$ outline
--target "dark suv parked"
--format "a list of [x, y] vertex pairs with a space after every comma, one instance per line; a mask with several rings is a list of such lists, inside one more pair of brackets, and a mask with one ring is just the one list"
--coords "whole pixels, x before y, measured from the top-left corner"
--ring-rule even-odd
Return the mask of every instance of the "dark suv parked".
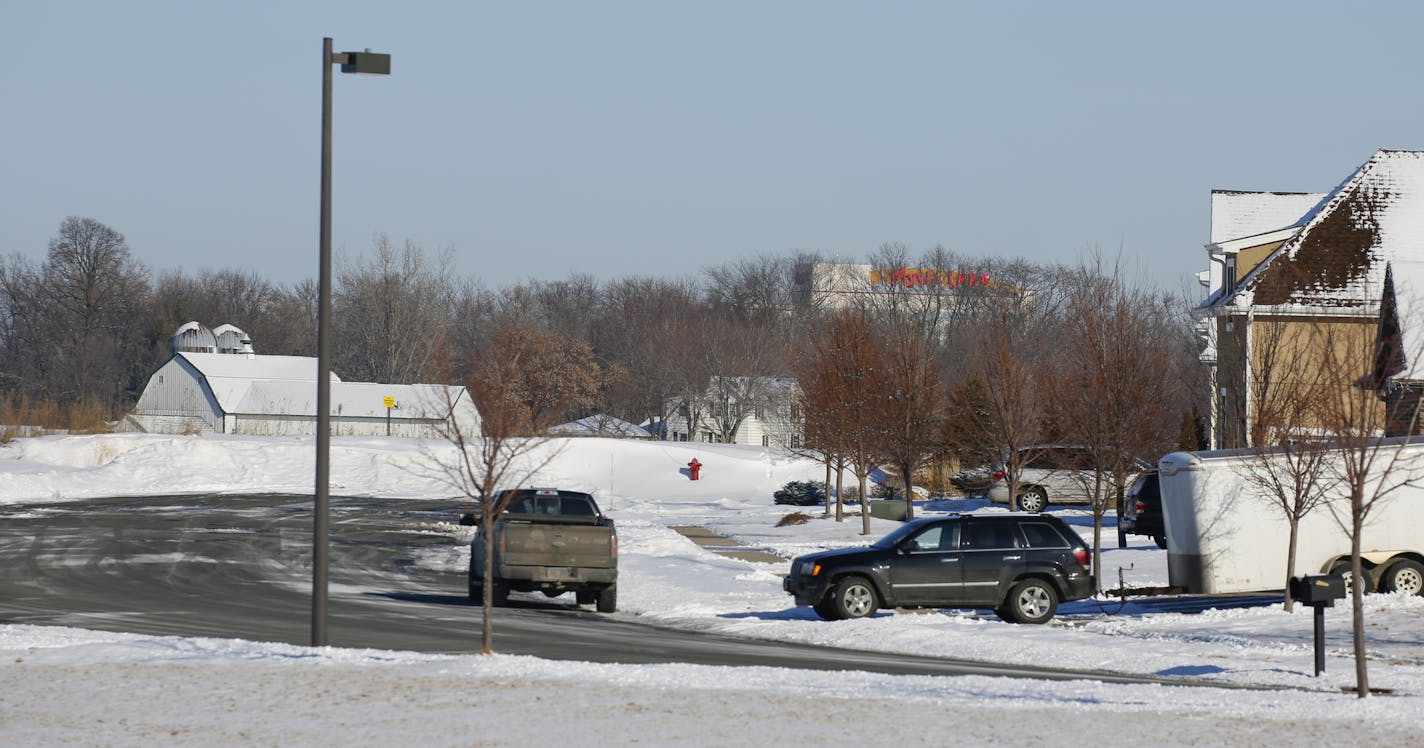
[[1156, 470], [1151, 470], [1140, 475], [1128, 490], [1124, 498], [1120, 521], [1124, 533], [1151, 537], [1159, 548], [1167, 548], [1158, 474]]
[[1086, 598], [1093, 593], [1094, 583], [1089, 570], [1089, 547], [1060, 519], [1049, 514], [956, 514], [920, 519], [906, 524], [867, 547], [823, 552], [795, 558], [783, 586], [799, 605], [810, 605], [825, 620], [866, 617], [882, 607], [990, 608], [1007, 621], [1042, 624], [1052, 618], [1060, 601]]

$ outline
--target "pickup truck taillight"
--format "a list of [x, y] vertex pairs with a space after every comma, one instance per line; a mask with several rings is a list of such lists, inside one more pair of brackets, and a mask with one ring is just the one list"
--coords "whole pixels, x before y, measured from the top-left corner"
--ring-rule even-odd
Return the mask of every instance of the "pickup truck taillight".
[[610, 539], [610, 556], [616, 559], [618, 551], [618, 543], [617, 536], [613, 535]]

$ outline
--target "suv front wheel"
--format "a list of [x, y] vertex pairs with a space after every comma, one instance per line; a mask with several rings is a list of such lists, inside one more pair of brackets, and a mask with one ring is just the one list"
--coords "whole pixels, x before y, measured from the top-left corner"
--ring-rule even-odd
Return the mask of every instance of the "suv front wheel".
[[830, 599], [830, 607], [837, 617], [843, 619], [853, 619], [866, 617], [874, 614], [878, 607], [877, 595], [872, 584], [863, 577], [851, 576], [839, 580], [834, 587]]
[[1017, 623], [1042, 624], [1050, 620], [1054, 615], [1058, 601], [1058, 594], [1051, 584], [1039, 579], [1029, 579], [1020, 582], [1011, 589], [1001, 608], [996, 611], [1008, 621]]

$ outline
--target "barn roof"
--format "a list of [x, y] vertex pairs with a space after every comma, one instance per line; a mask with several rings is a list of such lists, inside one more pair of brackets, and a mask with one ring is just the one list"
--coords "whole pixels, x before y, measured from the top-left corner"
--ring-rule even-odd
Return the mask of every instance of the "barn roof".
[[[310, 357], [224, 354], [180, 352], [174, 357], [185, 359], [206, 381], [223, 412], [230, 414], [316, 416], [317, 359]], [[384, 398], [393, 396], [397, 406], [389, 415], [399, 419], [443, 419], [465, 394], [463, 386], [450, 387], [448, 400], [445, 385], [425, 384], [385, 384], [343, 381], [333, 372], [330, 392], [332, 413], [344, 417], [387, 417]]]
[[607, 414], [597, 414], [548, 428], [551, 433], [578, 435], [604, 435], [646, 437], [650, 436], [648, 429]]

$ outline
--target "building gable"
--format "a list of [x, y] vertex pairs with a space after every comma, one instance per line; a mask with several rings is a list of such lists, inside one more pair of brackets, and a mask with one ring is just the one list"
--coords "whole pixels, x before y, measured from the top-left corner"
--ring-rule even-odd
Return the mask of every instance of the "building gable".
[[1358, 313], [1373, 314], [1378, 305], [1386, 260], [1424, 257], [1424, 152], [1381, 150], [1362, 166], [1308, 217], [1299, 232], [1247, 275], [1227, 301], [1242, 306], [1298, 307], [1352, 309]]

